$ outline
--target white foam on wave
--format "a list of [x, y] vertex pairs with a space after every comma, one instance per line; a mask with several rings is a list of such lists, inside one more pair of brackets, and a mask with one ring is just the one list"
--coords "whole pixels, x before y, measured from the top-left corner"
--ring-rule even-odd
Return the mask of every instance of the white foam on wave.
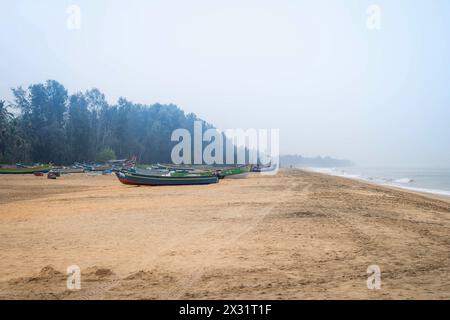
[[335, 168], [321, 168], [310, 167], [306, 168], [301, 168], [308, 171], [309, 171], [327, 174], [330, 175], [348, 178], [360, 180], [370, 180], [361, 175], [357, 174], [353, 174], [349, 173], [344, 170]]
[[399, 183], [405, 184], [414, 182], [414, 180], [413, 179], [405, 178], [400, 178], [402, 179], [397, 179], [392, 182]]
[[414, 179], [404, 178], [394, 180], [390, 179], [375, 177], [365, 176], [358, 174], [351, 174], [342, 169], [334, 168], [319, 168], [309, 167], [307, 168], [301, 168], [308, 171], [321, 173], [330, 175], [335, 176], [368, 182], [374, 183], [380, 185], [401, 188], [407, 190], [432, 194], [448, 196], [450, 197], [450, 191], [446, 190], [424, 188], [405, 186], [407, 184], [414, 182]]

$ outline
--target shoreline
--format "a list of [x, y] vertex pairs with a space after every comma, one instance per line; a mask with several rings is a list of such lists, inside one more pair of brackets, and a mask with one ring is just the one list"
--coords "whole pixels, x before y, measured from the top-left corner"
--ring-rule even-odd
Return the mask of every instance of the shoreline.
[[301, 171], [303, 170], [310, 173], [333, 177], [334, 178], [339, 178], [346, 179], [352, 181], [356, 181], [363, 184], [367, 184], [371, 186], [383, 188], [390, 190], [402, 192], [414, 195], [422, 196], [426, 197], [430, 199], [448, 202], [450, 203], [450, 196], [428, 192], [415, 190], [411, 188], [402, 187], [373, 182], [374, 181], [370, 181], [363, 179], [353, 178], [340, 175], [335, 175], [322, 172], [314, 171], [307, 170], [303, 168], [299, 169], [295, 169]]
[[450, 200], [450, 191], [444, 190], [431, 189], [423, 188], [417, 188], [392, 184], [388, 183], [376, 182], [372, 180], [365, 178], [357, 176], [353, 176], [344, 174], [334, 173], [331, 171], [324, 171], [320, 169], [330, 169], [328, 168], [296, 168], [296, 169], [305, 171], [313, 173], [317, 173], [335, 177], [338, 177], [355, 181], [366, 183], [377, 186], [382, 186], [388, 188], [392, 188], [397, 190], [401, 190], [411, 192], [417, 194], [421, 194], [433, 197], [439, 199], [443, 199]]

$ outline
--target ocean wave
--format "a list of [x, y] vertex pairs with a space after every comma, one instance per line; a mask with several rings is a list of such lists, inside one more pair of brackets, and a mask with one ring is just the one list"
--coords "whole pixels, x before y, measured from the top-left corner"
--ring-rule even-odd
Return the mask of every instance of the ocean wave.
[[400, 183], [405, 184], [414, 182], [414, 180], [413, 179], [405, 178], [400, 178], [402, 179], [397, 179], [392, 182], [396, 183]]
[[439, 195], [450, 196], [450, 191], [446, 190], [426, 188], [415, 187], [405, 186], [406, 185], [415, 182], [414, 180], [409, 178], [391, 179], [378, 177], [366, 176], [359, 174], [349, 173], [342, 169], [336, 168], [317, 168], [310, 167], [306, 168], [301, 168], [308, 171], [321, 173], [346, 178], [363, 181], [385, 186], [396, 187], [407, 190], [426, 193], [434, 194]]

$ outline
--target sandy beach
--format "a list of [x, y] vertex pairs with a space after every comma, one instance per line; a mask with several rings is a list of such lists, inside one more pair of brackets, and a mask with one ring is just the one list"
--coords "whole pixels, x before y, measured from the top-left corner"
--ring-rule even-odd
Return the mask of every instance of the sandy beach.
[[[319, 299], [450, 299], [450, 200], [299, 170], [283, 170], [276, 176], [253, 175], [243, 180], [221, 180], [218, 184], [203, 186], [137, 187], [121, 185], [115, 176], [76, 174], [64, 176], [56, 180], [24, 175], [5, 175], [0, 178], [0, 299]], [[81, 290], [71, 291], [66, 288], [67, 266], [76, 265], [81, 268]], [[366, 269], [371, 265], [379, 265], [381, 272], [381, 290], [368, 290]]]

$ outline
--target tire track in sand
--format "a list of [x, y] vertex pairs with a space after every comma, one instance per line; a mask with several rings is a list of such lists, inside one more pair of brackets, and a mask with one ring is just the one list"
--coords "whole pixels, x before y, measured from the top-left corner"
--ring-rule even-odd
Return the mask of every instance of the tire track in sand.
[[[298, 185], [303, 183], [297, 179], [290, 179], [290, 185], [287, 190], [283, 190], [283, 194], [278, 199], [278, 200], [265, 208], [257, 215], [246, 224], [234, 224], [231, 228], [223, 229], [221, 225], [217, 227], [220, 232], [221, 238], [226, 235], [230, 235], [225, 246], [223, 241], [216, 241], [212, 246], [210, 251], [202, 261], [202, 263], [196, 271], [175, 284], [173, 287], [162, 294], [158, 299], [182, 299], [194, 286], [202, 277], [210, 263], [221, 256], [221, 249], [231, 246], [238, 241], [238, 239], [254, 230], [267, 215], [281, 203], [293, 196], [292, 192]], [[301, 195], [307, 195], [312, 184], [307, 184], [301, 191]], [[243, 212], [250, 207], [249, 206], [239, 208], [239, 212]], [[296, 191], [294, 195], [298, 196], [298, 191]]]

